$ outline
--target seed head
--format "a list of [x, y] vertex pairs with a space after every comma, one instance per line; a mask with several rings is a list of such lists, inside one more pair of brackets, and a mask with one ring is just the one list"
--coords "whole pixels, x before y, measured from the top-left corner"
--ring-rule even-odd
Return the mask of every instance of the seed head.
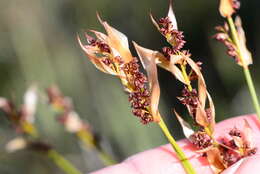
[[160, 25], [160, 32], [166, 37], [168, 42], [172, 45], [172, 52], [181, 50], [186, 42], [184, 39], [184, 37], [183, 32], [176, 29], [174, 29], [174, 27], [169, 19], [169, 17], [164, 17], [166, 18], [161, 18], [158, 22]]
[[132, 89], [129, 93], [129, 101], [131, 105], [132, 109], [132, 113], [136, 116], [140, 118], [142, 123], [146, 124], [153, 121], [153, 118], [149, 111], [150, 103], [150, 93], [147, 88], [146, 85], [147, 81], [147, 77], [142, 73], [139, 70], [139, 66], [137, 58], [135, 58], [130, 62], [128, 63], [123, 65], [122, 69], [125, 73], [127, 77], [129, 85], [130, 85]]
[[186, 106], [188, 109], [190, 114], [195, 121], [196, 112], [199, 100], [198, 98], [198, 94], [196, 89], [194, 89], [191, 91], [190, 92], [186, 86], [182, 91], [182, 96], [178, 98], [182, 104]]
[[200, 132], [197, 132], [190, 136], [189, 140], [190, 138], [190, 140], [196, 147], [200, 149], [204, 149], [212, 145], [213, 139], [212, 141], [211, 137], [204, 132], [198, 131]]

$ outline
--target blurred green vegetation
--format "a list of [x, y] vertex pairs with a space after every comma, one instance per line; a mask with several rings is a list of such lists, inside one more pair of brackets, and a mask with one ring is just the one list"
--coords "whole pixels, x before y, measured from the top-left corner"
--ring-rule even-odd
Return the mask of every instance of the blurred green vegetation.
[[[127, 35], [130, 41], [133, 40], [145, 47], [158, 50], [167, 44], [151, 23], [148, 14], [151, 10], [155, 16], [162, 17], [166, 15], [168, 8], [168, 1], [148, 0], [109, 0], [99, 0], [95, 1], [87, 0], [29, 0], [25, 1], [15, 0], [10, 1], [0, 0], [0, 96], [11, 98], [18, 104], [22, 102], [22, 96], [29, 85], [33, 83], [38, 85], [42, 91], [52, 84], [57, 84], [66, 96], [70, 96], [73, 100], [77, 111], [83, 119], [87, 120], [101, 137], [106, 151], [112, 154], [114, 158], [120, 161], [132, 154], [167, 143], [157, 126], [152, 124], [145, 126], [141, 125], [135, 117], [131, 114], [127, 97], [124, 93], [118, 80], [113, 77], [99, 72], [87, 59], [77, 43], [76, 35], [90, 29], [103, 30], [96, 17], [96, 11], [113, 26]], [[211, 38], [214, 33], [214, 26], [223, 24], [223, 20], [218, 13], [218, 2], [206, 0], [174, 0], [174, 9], [178, 21], [179, 29], [185, 31], [186, 48], [190, 50], [195, 60], [203, 61], [203, 71], [208, 87], [216, 106], [218, 122], [232, 116], [254, 112], [251, 103], [241, 68], [236, 65], [233, 60], [226, 55], [224, 46]], [[85, 173], [103, 167], [100, 163], [92, 162], [97, 160], [92, 153], [81, 149], [75, 137], [65, 132], [61, 125], [57, 123], [54, 115], [42, 101], [38, 106], [37, 117], [37, 125], [40, 129], [43, 139], [50, 143], [81, 170]], [[40, 155], [27, 151], [23, 151], [11, 154], [5, 153], [4, 146], [8, 141], [17, 136], [1, 112], [0, 123], [0, 174], [27, 174], [62, 173], [47, 159]], [[239, 12], [242, 18], [248, 41], [248, 45], [254, 56], [254, 63], [251, 67], [254, 80], [259, 93], [260, 79], [260, 63], [259, 58], [260, 36], [259, 11], [260, 1], [256, 0], [242, 1], [242, 7]], [[179, 95], [181, 86], [170, 73], [160, 69], [159, 74], [161, 89], [160, 109], [165, 117], [169, 126], [175, 137], [182, 138], [181, 130], [174, 116], [171, 112], [173, 107], [185, 116], [185, 110], [177, 101], [175, 97]]]

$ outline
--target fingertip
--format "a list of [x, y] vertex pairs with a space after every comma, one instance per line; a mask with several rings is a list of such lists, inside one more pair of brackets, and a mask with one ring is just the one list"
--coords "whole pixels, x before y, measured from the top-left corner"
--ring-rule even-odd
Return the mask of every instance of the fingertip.
[[244, 120], [248, 120], [247, 121], [252, 129], [257, 132], [259, 132], [260, 130], [260, 124], [259, 120], [255, 114], [251, 114], [247, 115], [239, 116], [227, 119], [216, 124], [216, 130], [217, 134], [221, 135], [222, 134], [228, 131], [226, 130], [229, 129], [230, 129], [234, 127], [234, 126], [240, 129], [242, 129], [244, 126]]
[[245, 158], [231, 166], [224, 171], [223, 172], [222, 174], [242, 174], [255, 173], [259, 173], [256, 171], [260, 171], [260, 167], [259, 163], [260, 159], [260, 155], [256, 155], [252, 156]]
[[122, 163], [115, 165], [104, 168], [95, 172], [89, 173], [92, 174], [139, 174], [133, 166], [129, 165], [126, 163]]

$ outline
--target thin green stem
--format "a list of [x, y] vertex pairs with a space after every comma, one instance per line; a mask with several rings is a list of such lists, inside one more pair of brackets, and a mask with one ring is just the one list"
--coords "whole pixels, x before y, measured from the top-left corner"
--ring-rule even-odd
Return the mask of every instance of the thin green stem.
[[111, 165], [116, 164], [116, 161], [111, 158], [110, 155], [109, 155], [101, 149], [99, 148], [95, 145], [93, 136], [88, 132], [84, 130], [83, 131], [79, 131], [77, 134], [77, 135], [82, 142], [89, 148], [96, 150], [100, 159], [103, 163], [103, 164], [107, 166]]
[[257, 115], [260, 121], [260, 107], [256, 92], [253, 82], [250, 72], [248, 68], [244, 68], [244, 75], [245, 75], [248, 86], [252, 99], [254, 107], [256, 111]]
[[111, 158], [110, 155], [109, 155], [106, 153], [102, 151], [98, 150], [98, 154], [99, 158], [103, 161], [103, 163], [107, 166], [111, 165], [116, 164], [116, 161]]
[[249, 69], [247, 64], [246, 66], [242, 53], [241, 55], [241, 50], [239, 42], [237, 30], [236, 30], [234, 22], [232, 17], [228, 17], [227, 20], [230, 27], [230, 31], [231, 31], [232, 38], [235, 44], [236, 45], [240, 60], [243, 66], [244, 74], [249, 90], [253, 103], [255, 109], [258, 117], [260, 121], [260, 107], [258, 99], [254, 85]]
[[188, 76], [186, 71], [186, 67], [183, 65], [181, 65], [182, 74], [186, 83], [188, 87], [188, 90], [191, 91], [192, 91], [192, 87], [190, 83], [190, 80]]
[[173, 138], [166, 125], [163, 119], [161, 118], [160, 122], [158, 123], [161, 129], [168, 140], [172, 146], [174, 150], [176, 153], [177, 157], [180, 161], [183, 167], [187, 174], [196, 174], [196, 173], [193, 167], [184, 153], [181, 148], [177, 143], [174, 138]]
[[[56, 151], [53, 149], [47, 151], [47, 156], [62, 170], [67, 174], [83, 174], [78, 170], [67, 160], [60, 154]], [[26, 134], [27, 134], [34, 138], [38, 138], [39, 137], [38, 132], [34, 125], [30, 123], [23, 121], [25, 122], [21, 122], [21, 126]]]
[[77, 169], [67, 160], [60, 154], [56, 151], [52, 149], [47, 152], [47, 156], [51, 159], [52, 159], [55, 164], [62, 170], [67, 174], [83, 174]]

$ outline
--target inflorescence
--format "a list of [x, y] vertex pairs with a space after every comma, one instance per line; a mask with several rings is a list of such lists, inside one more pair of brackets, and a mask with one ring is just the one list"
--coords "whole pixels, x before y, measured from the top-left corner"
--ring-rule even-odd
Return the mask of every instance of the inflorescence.
[[146, 85], [148, 81], [147, 82], [147, 77], [139, 70], [139, 66], [137, 58], [134, 58], [132, 61], [124, 65], [123, 65], [122, 69], [125, 73], [128, 80], [128, 82], [132, 90], [129, 93], [129, 101], [131, 104], [132, 109], [132, 113], [136, 116], [140, 118], [142, 123], [146, 124], [153, 121], [153, 118], [149, 111], [150, 101], [150, 93], [148, 90]]
[[153, 117], [150, 112], [150, 92], [147, 87], [147, 82], [148, 82], [147, 78], [139, 69], [138, 59], [132, 56], [132, 60], [128, 62], [125, 62], [123, 57], [119, 54], [120, 55], [112, 53], [112, 49], [108, 43], [97, 38], [96, 39], [86, 34], [86, 37], [89, 45], [85, 46], [94, 52], [93, 56], [100, 61], [106, 66], [106, 69], [109, 69], [121, 79], [123, 85], [125, 90], [129, 95], [129, 101], [131, 105], [133, 114], [138, 117], [143, 124], [146, 124], [154, 121]]
[[[178, 30], [176, 20], [171, 5], [167, 17], [161, 18], [157, 21], [153, 18], [152, 13], [150, 16], [153, 23], [161, 34], [165, 37], [170, 46], [163, 47], [161, 53], [157, 51], [151, 50], [140, 46], [134, 43], [137, 52], [141, 59], [145, 69], [147, 70], [149, 79], [139, 70], [138, 59], [131, 56], [128, 46], [127, 39], [123, 34], [111, 27], [100, 19], [108, 34], [107, 36], [94, 31], [98, 39], [90, 38], [87, 34], [88, 45], [80, 45], [87, 54], [92, 62], [101, 70], [107, 73], [115, 75], [119, 77], [126, 91], [129, 95], [129, 101], [131, 105], [133, 114], [139, 118], [143, 124], [156, 121], [155, 116], [159, 114], [153, 106], [158, 107], [158, 103], [151, 97], [155, 94], [159, 97], [159, 84], [154, 85], [158, 90], [154, 93], [147, 87], [148, 79], [150, 84], [158, 82], [157, 75], [153, 74], [155, 79], [150, 78], [151, 74], [154, 70], [151, 65], [157, 66], [156, 64], [170, 72], [180, 81], [185, 85], [180, 97], [177, 97], [180, 101], [187, 109], [195, 125], [199, 129], [196, 131], [192, 130], [191, 126], [187, 123], [175, 112], [178, 119], [185, 130], [189, 129], [188, 133], [184, 132], [187, 138], [202, 152], [202, 156], [207, 157], [210, 164], [215, 167], [219, 167], [217, 173], [222, 171], [242, 158], [256, 153], [256, 149], [243, 132], [235, 128], [229, 132], [229, 138], [216, 139], [214, 136], [215, 116], [215, 107], [210, 95], [207, 90], [206, 84], [203, 76], [201, 72], [201, 62], [194, 62], [191, 58], [189, 51], [183, 49], [185, 42], [183, 32]], [[224, 43], [228, 49], [228, 54], [236, 60], [241, 66], [240, 54], [234, 40], [230, 35], [230, 31], [229, 27], [226, 23], [225, 25], [216, 27], [216, 29], [219, 33], [215, 35], [216, 39]], [[223, 17], [230, 17], [241, 6], [238, 0], [230, 0], [226, 1], [222, 0], [220, 10]], [[240, 31], [241, 44], [245, 44], [245, 40], [241, 22], [238, 18], [236, 26]], [[210, 156], [218, 160], [220, 164], [216, 164], [210, 161]], [[246, 120], [244, 129], [251, 129]], [[193, 88], [191, 85], [197, 82], [199, 88]], [[248, 54], [246, 47], [242, 45], [244, 53]], [[250, 57], [247, 63], [250, 64]], [[145, 62], [143, 57], [146, 57]]]

